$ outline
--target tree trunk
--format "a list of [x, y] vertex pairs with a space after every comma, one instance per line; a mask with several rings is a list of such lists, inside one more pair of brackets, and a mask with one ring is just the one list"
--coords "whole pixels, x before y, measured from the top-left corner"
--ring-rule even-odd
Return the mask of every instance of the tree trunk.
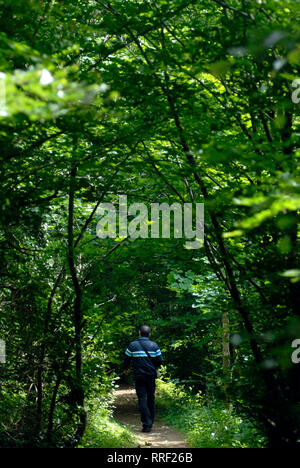
[[86, 427], [87, 416], [84, 404], [84, 392], [82, 380], [82, 340], [81, 336], [82, 326], [82, 312], [81, 308], [82, 300], [82, 293], [75, 264], [74, 231], [74, 202], [77, 167], [75, 167], [71, 172], [69, 199], [68, 230], [68, 263], [69, 267], [75, 294], [74, 311], [74, 323], [75, 361], [75, 372], [74, 387], [72, 390], [72, 401], [74, 404], [74, 409], [77, 405], [79, 413], [79, 421], [76, 433], [76, 440], [79, 441], [83, 435]]
[[231, 366], [230, 343], [230, 331], [229, 314], [226, 310], [222, 315], [222, 358], [223, 364], [224, 384], [224, 388], [226, 400], [228, 408], [230, 407], [230, 402], [229, 393], [228, 393], [231, 381]]

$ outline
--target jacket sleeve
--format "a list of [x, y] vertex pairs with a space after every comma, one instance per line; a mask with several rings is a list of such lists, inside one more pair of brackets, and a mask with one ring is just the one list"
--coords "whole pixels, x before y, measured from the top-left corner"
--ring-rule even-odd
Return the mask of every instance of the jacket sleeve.
[[132, 353], [129, 348], [130, 347], [128, 347], [125, 352], [124, 362], [123, 363], [123, 367], [124, 369], [128, 369], [130, 366], [132, 359]]
[[161, 351], [158, 346], [156, 352], [155, 350], [155, 355], [153, 359], [153, 364], [154, 364], [156, 368], [158, 368], [162, 365], [163, 361], [163, 359]]

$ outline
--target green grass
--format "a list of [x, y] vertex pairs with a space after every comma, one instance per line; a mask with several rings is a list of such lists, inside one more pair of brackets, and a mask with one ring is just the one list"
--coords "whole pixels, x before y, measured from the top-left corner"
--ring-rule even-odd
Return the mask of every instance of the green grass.
[[159, 380], [157, 382], [158, 395], [156, 401], [160, 416], [167, 424], [171, 425], [182, 432], [190, 446], [196, 448], [255, 448], [264, 446], [264, 439], [257, 431], [250, 422], [242, 419], [231, 409], [226, 409], [220, 402], [213, 405], [208, 405], [201, 394], [194, 395], [187, 391], [180, 385]]
[[135, 447], [136, 443], [131, 432], [113, 420], [112, 414], [112, 410], [109, 405], [110, 402], [104, 402], [94, 401], [91, 409], [89, 413], [89, 418], [87, 428], [83, 438], [80, 444], [79, 448], [120, 448]]

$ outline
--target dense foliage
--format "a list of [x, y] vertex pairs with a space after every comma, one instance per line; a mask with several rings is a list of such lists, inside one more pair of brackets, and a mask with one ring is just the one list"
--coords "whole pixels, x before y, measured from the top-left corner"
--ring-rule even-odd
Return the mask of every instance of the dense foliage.
[[[2, 0], [0, 8], [1, 159], [0, 248], [0, 338], [6, 342], [7, 362], [0, 365], [0, 446], [77, 447], [86, 429], [86, 401], [106, 395], [112, 379], [119, 372], [124, 349], [141, 323], [150, 323], [156, 341], [160, 342], [170, 377], [187, 384], [210, 399], [233, 407], [236, 415], [250, 419], [271, 446], [298, 446], [300, 438], [300, 368], [291, 362], [292, 340], [300, 338], [299, 269], [299, 106], [292, 98], [294, 80], [300, 77], [299, 3], [295, 0], [187, 0], [113, 0], [105, 3], [100, 0], [16, 0]], [[185, 249], [185, 239], [99, 239], [96, 234], [97, 210], [102, 202], [118, 203], [118, 194], [126, 194], [129, 202], [205, 203], [205, 240], [203, 248], [196, 250]]]

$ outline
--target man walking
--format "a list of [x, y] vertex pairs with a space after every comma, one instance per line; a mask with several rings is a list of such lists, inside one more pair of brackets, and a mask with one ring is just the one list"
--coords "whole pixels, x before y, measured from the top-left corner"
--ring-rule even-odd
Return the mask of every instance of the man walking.
[[139, 403], [139, 408], [141, 415], [141, 421], [143, 425], [142, 432], [150, 432], [154, 421], [155, 384], [155, 380], [157, 376], [157, 369], [162, 363], [162, 354], [157, 344], [150, 340], [151, 328], [146, 325], [142, 325], [139, 330], [139, 338], [131, 343], [125, 351], [124, 368], [128, 370], [132, 361], [133, 363], [134, 375], [136, 391]]

